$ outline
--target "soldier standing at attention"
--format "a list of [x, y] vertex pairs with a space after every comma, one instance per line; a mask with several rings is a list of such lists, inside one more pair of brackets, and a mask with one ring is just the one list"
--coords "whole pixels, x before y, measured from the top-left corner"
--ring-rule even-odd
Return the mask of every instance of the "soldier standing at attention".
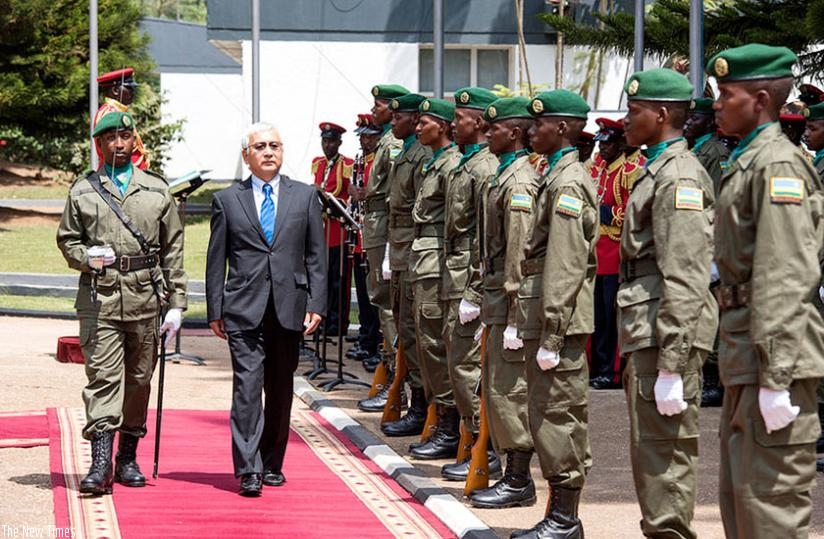
[[[468, 87], [455, 91], [455, 118], [451, 125], [455, 141], [464, 153], [447, 183], [445, 238], [444, 246], [446, 259], [443, 277], [443, 296], [446, 306], [446, 320], [443, 334], [449, 366], [449, 377], [464, 429], [472, 434], [473, 446], [478, 434], [479, 399], [475, 390], [481, 375], [479, 343], [473, 338], [479, 328], [483, 290], [477, 237], [479, 231], [478, 214], [487, 181], [496, 171], [499, 160], [490, 152], [484, 134], [488, 127], [483, 118], [483, 110], [497, 98], [495, 94], [484, 88]], [[468, 460], [444, 465], [440, 473], [444, 479], [465, 482], [470, 464]], [[490, 452], [489, 459], [490, 476], [500, 474], [500, 460], [494, 452]]]
[[624, 121], [628, 145], [647, 146], [645, 170], [635, 183], [629, 199], [621, 241], [621, 282], [618, 294], [620, 351], [628, 357], [623, 379], [630, 418], [630, 452], [634, 482], [642, 514], [641, 528], [644, 536], [696, 538], [691, 522], [694, 514], [698, 449], [698, 411], [701, 394], [700, 370], [708, 352], [712, 350], [717, 324], [717, 306], [709, 290], [712, 253], [712, 218], [713, 188], [711, 179], [689, 148], [682, 135], [693, 88], [685, 76], [669, 69], [654, 69], [633, 74], [625, 85], [629, 109]]
[[[138, 84], [134, 81], [134, 68], [126, 68], [103, 74], [96, 79], [99, 89], [104, 101], [96, 113], [93, 124], [95, 127], [102, 117], [111, 112], [128, 112], [130, 105], [134, 102], [135, 92]], [[143, 170], [150, 166], [148, 154], [137, 130], [134, 129], [134, 145], [131, 158], [132, 164]], [[103, 159], [100, 146], [96, 144], [96, 151], [100, 163]]]
[[751, 539], [808, 536], [812, 507], [810, 493], [815, 478], [815, 443], [820, 433], [815, 393], [824, 371], [824, 321], [813, 302], [821, 282], [820, 258], [822, 245], [822, 184], [811, 163], [781, 133], [778, 114], [792, 87], [796, 54], [784, 47], [750, 44], [718, 53], [707, 63], [707, 72], [717, 80], [720, 94], [714, 106], [719, 127], [725, 132], [742, 138], [722, 179], [716, 210], [715, 233], [716, 259], [722, 285], [715, 289], [721, 310], [721, 345], [719, 363], [725, 394], [720, 423], [721, 443], [719, 501], [726, 537]]
[[[87, 422], [82, 436], [91, 442], [92, 463], [88, 475], [80, 481], [80, 493], [100, 494], [111, 493], [113, 480], [127, 486], [142, 487], [146, 481], [137, 464], [136, 451], [139, 439], [146, 435], [146, 421], [152, 376], [157, 360], [158, 333], [166, 332], [166, 343], [170, 342], [180, 327], [187, 300], [186, 293], [187, 277], [183, 270], [183, 230], [174, 201], [163, 178], [134, 166], [131, 160], [134, 148], [134, 121], [129, 113], [111, 112], [99, 119], [93, 133], [104, 158], [99, 170], [75, 181], [70, 190], [57, 234], [57, 244], [70, 267], [81, 272], [75, 305], [80, 327], [80, 341], [86, 361], [87, 386], [82, 390]], [[159, 330], [157, 323], [162, 303], [168, 301], [169, 309]], [[115, 431], [120, 431], [114, 471], [111, 464]], [[133, 220], [131, 229], [118, 216], [110, 203], [117, 206], [124, 216]]]
[[382, 265], [383, 278], [391, 281], [394, 315], [398, 330], [399, 343], [407, 362], [411, 392], [411, 402], [406, 414], [400, 420], [382, 424], [381, 429], [384, 434], [391, 437], [421, 435], [427, 412], [427, 403], [417, 351], [415, 319], [413, 304], [413, 290], [410, 275], [410, 258], [415, 229], [412, 213], [423, 176], [423, 166], [432, 158], [432, 151], [418, 141], [415, 132], [419, 117], [418, 107], [427, 98], [418, 94], [408, 94], [391, 100], [390, 107], [392, 114], [392, 130], [397, 139], [403, 140], [403, 151], [395, 160], [389, 178], [389, 203], [390, 209], [389, 242]]
[[599, 230], [599, 213], [596, 189], [589, 173], [580, 162], [575, 143], [585, 125], [590, 108], [580, 95], [564, 90], [539, 93], [529, 104], [529, 111], [535, 118], [530, 134], [531, 148], [547, 157], [548, 168], [539, 188], [535, 223], [526, 246], [525, 259], [521, 264], [523, 277], [518, 296], [518, 335], [523, 339], [528, 393], [529, 424], [544, 478], [548, 481], [550, 502], [545, 518], [532, 528], [513, 533], [511, 537], [534, 538], [584, 538], [584, 530], [577, 513], [581, 492], [592, 461], [587, 428], [588, 420], [587, 403], [588, 377], [586, 342], [594, 327], [593, 296], [596, 274], [596, 246]]
[[[324, 321], [326, 335], [338, 336], [341, 332], [345, 335], [348, 327], [350, 298], [350, 270], [348, 260], [344, 257], [343, 265], [344, 284], [343, 299], [341, 304], [341, 256], [346, 257], [342, 250], [341, 223], [336, 219], [325, 219], [328, 255], [327, 286], [328, 307]], [[349, 195], [348, 188], [351, 180], [354, 160], [340, 154], [341, 135], [346, 132], [345, 128], [330, 122], [321, 122], [319, 126], [321, 133], [321, 144], [324, 155], [313, 159], [311, 169], [315, 185], [335, 197], [341, 199], [343, 207], [347, 206]], [[339, 309], [342, 313], [339, 320]]]
[[532, 505], [536, 500], [534, 483], [530, 474], [530, 462], [533, 450], [527, 413], [527, 389], [522, 340], [517, 335], [517, 297], [522, 276], [520, 263], [523, 259], [526, 240], [533, 228], [539, 179], [526, 150], [529, 140], [528, 131], [532, 123], [527, 107], [530, 99], [523, 97], [500, 98], [485, 108], [484, 119], [489, 125], [487, 136], [490, 151], [499, 157], [500, 164], [488, 183], [482, 213], [483, 224], [481, 251], [484, 294], [482, 309], [482, 322], [488, 327], [483, 362], [482, 391], [491, 440], [497, 452], [507, 454], [507, 464], [503, 478], [488, 488], [471, 492], [468, 499], [474, 507], [501, 508]]
[[[408, 90], [400, 85], [386, 84], [372, 87], [373, 104], [372, 111], [373, 119], [382, 128], [383, 133], [378, 143], [366, 187], [365, 198], [363, 202], [363, 247], [366, 253], [369, 266], [367, 282], [371, 302], [377, 307], [385, 345], [382, 354], [382, 360], [387, 364], [390, 373], [394, 373], [395, 359], [393, 348], [397, 335], [396, 323], [392, 311], [390, 280], [383, 278], [382, 266], [388, 245], [389, 223], [389, 208], [388, 203], [389, 177], [393, 162], [402, 151], [402, 141], [394, 136], [391, 127], [392, 113], [389, 107], [391, 99], [407, 94]], [[357, 403], [360, 410], [371, 412], [382, 412], [386, 404], [388, 389], [391, 384], [391, 377], [373, 398], [363, 399]]]
[[448, 174], [456, 167], [461, 155], [458, 148], [451, 140], [451, 124], [454, 118], [455, 107], [453, 103], [439, 99], [426, 99], [419, 107], [419, 119], [416, 129], [419, 142], [432, 150], [432, 156], [422, 167], [423, 176], [419, 185], [412, 214], [414, 222], [414, 235], [409, 262], [409, 277], [413, 284], [414, 296], [413, 304], [415, 319], [417, 350], [427, 402], [435, 402], [437, 417], [437, 427], [426, 442], [411, 449], [410, 454], [414, 459], [429, 460], [456, 457], [459, 439], [459, 416], [450, 382], [446, 351], [443, 339], [444, 321], [442, 285], [444, 266], [444, 242], [445, 198]]

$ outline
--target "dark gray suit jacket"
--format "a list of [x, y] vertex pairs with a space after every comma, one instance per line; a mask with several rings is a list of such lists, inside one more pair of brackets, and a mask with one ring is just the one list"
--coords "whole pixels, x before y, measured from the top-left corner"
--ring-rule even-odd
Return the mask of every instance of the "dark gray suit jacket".
[[[315, 188], [280, 175], [275, 232], [272, 245], [267, 243], [258, 217], [250, 178], [216, 193], [212, 203], [211, 229], [206, 264], [206, 288], [208, 321], [223, 319], [225, 331], [250, 330], [260, 326], [270, 295], [273, 301], [279, 322], [286, 329], [302, 331], [306, 311], [322, 314], [326, 312], [326, 258], [320, 203]], [[228, 260], [228, 280], [225, 274]]]

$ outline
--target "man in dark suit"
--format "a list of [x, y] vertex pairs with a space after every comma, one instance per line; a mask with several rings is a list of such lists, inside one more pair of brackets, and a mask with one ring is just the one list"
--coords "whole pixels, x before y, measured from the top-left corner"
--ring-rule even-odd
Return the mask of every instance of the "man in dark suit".
[[[253, 174], [250, 178], [215, 194], [212, 205], [211, 229], [206, 268], [206, 292], [209, 324], [215, 335], [228, 340], [233, 366], [233, 399], [230, 419], [235, 477], [241, 477], [239, 493], [244, 496], [260, 496], [262, 485], [279, 486], [286, 482], [281, 470], [287, 443], [293, 388], [293, 374], [297, 366], [301, 333], [310, 334], [316, 329], [326, 308], [326, 279], [325, 246], [320, 204], [316, 189], [279, 174], [283, 156], [283, 145], [277, 129], [270, 124], [258, 123], [249, 127], [242, 141], [242, 157]], [[265, 392], [265, 406], [261, 407], [261, 391]]]

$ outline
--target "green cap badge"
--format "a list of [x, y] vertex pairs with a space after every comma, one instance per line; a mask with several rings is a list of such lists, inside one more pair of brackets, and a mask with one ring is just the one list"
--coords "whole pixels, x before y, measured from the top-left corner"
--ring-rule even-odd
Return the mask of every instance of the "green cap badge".
[[457, 108], [465, 108], [483, 110], [499, 97], [491, 91], [484, 88], [474, 87], [465, 87], [455, 91], [455, 104]]
[[450, 122], [454, 119], [455, 108], [455, 104], [445, 100], [430, 98], [423, 101], [419, 107], [419, 111], [423, 115], [427, 115], [435, 117], [445, 121]]
[[390, 109], [395, 112], [418, 112], [419, 107], [426, 97], [419, 94], [410, 93], [393, 99], [390, 103]]
[[530, 101], [528, 97], [516, 97], [500, 98], [492, 102], [486, 109], [484, 113], [484, 119], [489, 122], [501, 121], [501, 120], [517, 118], [531, 118], [528, 108]]
[[534, 116], [560, 116], [587, 119], [590, 108], [584, 99], [579, 95], [570, 91], [562, 89], [539, 93], [529, 104], [529, 112]]
[[693, 93], [693, 86], [685, 76], [671, 69], [663, 68], [657, 68], [634, 73], [627, 82], [625, 89], [629, 100], [669, 101], [671, 102], [690, 101]]
[[93, 131], [93, 136], [98, 136], [110, 130], [125, 130], [132, 131], [134, 128], [134, 121], [132, 116], [127, 112], [109, 112], [100, 118]]
[[755, 43], [745, 45], [725, 50], [713, 56], [707, 63], [706, 70], [709, 75], [715, 77], [720, 82], [759, 79], [785, 78], [793, 76], [792, 67], [797, 61], [796, 55], [786, 47], [773, 46]]

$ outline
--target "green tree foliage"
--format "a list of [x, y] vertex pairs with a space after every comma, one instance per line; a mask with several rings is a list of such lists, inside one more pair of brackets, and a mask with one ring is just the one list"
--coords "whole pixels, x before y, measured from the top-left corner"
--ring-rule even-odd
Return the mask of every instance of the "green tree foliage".
[[141, 10], [144, 16], [171, 19], [183, 21], [200, 23], [202, 24], [206, 22], [207, 12], [205, 0], [141, 0]]
[[[8, 142], [2, 150], [6, 158], [78, 172], [88, 166], [89, 78], [89, 33], [88, 2], [73, 0], [0, 0], [0, 138]], [[179, 129], [179, 124], [161, 126], [158, 94], [159, 80], [152, 73], [154, 65], [147, 51], [148, 37], [139, 32], [140, 6], [136, 0], [98, 0], [98, 40], [100, 73], [128, 66], [135, 68], [137, 80], [141, 83], [133, 110], [156, 169], [163, 160], [163, 151]]]
[[[814, 51], [815, 46], [824, 43], [824, 0], [791, 0], [779, 2], [772, 0], [722, 0], [715, 2], [705, 2], [704, 34], [705, 46], [705, 60], [720, 50], [753, 42], [787, 46], [799, 55], [803, 75], [824, 80], [824, 52]], [[648, 8], [645, 19], [644, 45], [646, 53], [663, 59], [689, 55], [689, 0], [658, 0]], [[603, 28], [580, 24], [553, 14], [543, 14], [538, 17], [565, 34], [566, 43], [573, 45], [589, 45], [601, 50], [630, 55], [634, 52], [634, 15], [627, 13], [595, 13]]]

